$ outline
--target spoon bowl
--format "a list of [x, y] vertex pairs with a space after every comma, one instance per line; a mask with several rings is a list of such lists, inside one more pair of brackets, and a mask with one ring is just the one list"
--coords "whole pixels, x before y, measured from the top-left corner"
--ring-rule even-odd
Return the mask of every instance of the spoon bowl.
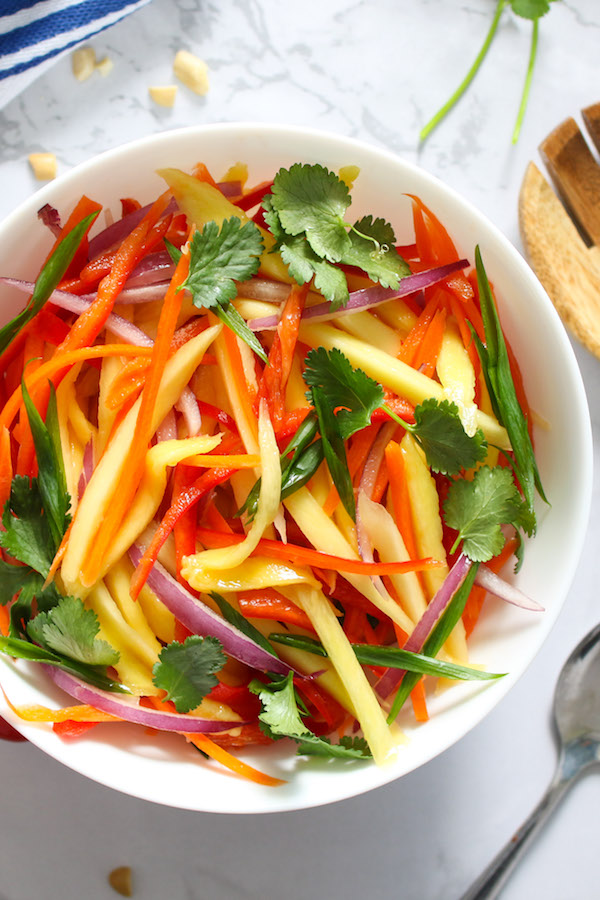
[[583, 638], [568, 657], [559, 675], [554, 696], [554, 718], [560, 751], [555, 774], [544, 796], [523, 824], [460, 900], [491, 900], [498, 896], [510, 874], [528, 846], [571, 785], [585, 772], [600, 761], [600, 624]]

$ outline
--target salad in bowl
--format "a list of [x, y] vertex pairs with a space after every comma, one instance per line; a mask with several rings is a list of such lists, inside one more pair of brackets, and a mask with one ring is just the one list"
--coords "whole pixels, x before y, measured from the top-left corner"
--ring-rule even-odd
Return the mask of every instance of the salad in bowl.
[[[30, 246], [0, 259], [2, 381], [0, 415], [0, 597], [3, 715], [33, 742], [80, 772], [129, 793], [184, 808], [252, 812], [312, 806], [361, 792], [410, 771], [455, 741], [492, 707], [529, 662], [559, 611], [584, 533], [589, 473], [589, 427], [583, 393], [567, 340], [543, 292], [516, 252], [477, 213], [428, 176], [373, 148], [316, 133], [252, 126], [217, 126], [159, 136], [109, 153], [50, 186], [14, 215]], [[556, 467], [564, 448], [559, 436], [555, 390], [571, 390], [577, 475], [566, 492]], [[549, 571], [557, 542], [564, 544], [560, 573]], [[542, 376], [540, 361], [550, 352], [555, 368]]]

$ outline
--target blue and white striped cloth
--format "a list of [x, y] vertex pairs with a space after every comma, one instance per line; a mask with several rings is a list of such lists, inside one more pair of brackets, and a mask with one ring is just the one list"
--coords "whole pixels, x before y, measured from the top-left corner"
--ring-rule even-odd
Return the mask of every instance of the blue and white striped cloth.
[[148, 0], [0, 0], [0, 109], [4, 106], [61, 56], [150, 1]]

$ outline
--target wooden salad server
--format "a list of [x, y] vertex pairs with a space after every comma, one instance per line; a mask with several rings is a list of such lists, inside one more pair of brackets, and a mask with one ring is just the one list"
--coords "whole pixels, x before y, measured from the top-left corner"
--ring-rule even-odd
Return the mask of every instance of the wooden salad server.
[[[600, 166], [574, 118], [567, 118], [540, 145], [540, 153], [554, 186], [555, 191], [534, 163], [530, 162], [522, 183], [519, 200], [519, 224], [526, 257], [551, 299], [564, 323], [576, 339], [600, 359]], [[594, 147], [600, 152], [600, 102], [582, 110], [582, 117]]]

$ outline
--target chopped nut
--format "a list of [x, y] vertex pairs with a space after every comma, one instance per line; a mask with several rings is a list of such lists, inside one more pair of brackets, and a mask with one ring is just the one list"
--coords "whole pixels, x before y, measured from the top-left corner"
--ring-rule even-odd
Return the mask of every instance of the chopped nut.
[[96, 67], [96, 57], [94, 48], [87, 46], [76, 49], [72, 55], [72, 70], [74, 75], [78, 81], [82, 82], [91, 76]]
[[209, 89], [208, 66], [203, 60], [188, 51], [181, 50], [176, 54], [173, 66], [173, 70], [176, 77], [184, 84], [196, 93], [200, 95], [205, 95]]
[[164, 107], [173, 107], [175, 102], [177, 91], [177, 85], [166, 85], [164, 86], [159, 86], [149, 87], [149, 93], [152, 100], [158, 105]]
[[111, 871], [108, 877], [109, 884], [116, 892], [126, 897], [130, 897], [133, 895], [132, 876], [131, 868], [128, 866], [121, 866]]
[[95, 67], [98, 72], [104, 77], [105, 77], [111, 72], [114, 67], [113, 61], [110, 57], [106, 56], [97, 62]]
[[55, 154], [48, 152], [40, 152], [30, 154], [28, 159], [34, 174], [37, 180], [51, 180], [55, 178], [57, 173], [57, 160]]

